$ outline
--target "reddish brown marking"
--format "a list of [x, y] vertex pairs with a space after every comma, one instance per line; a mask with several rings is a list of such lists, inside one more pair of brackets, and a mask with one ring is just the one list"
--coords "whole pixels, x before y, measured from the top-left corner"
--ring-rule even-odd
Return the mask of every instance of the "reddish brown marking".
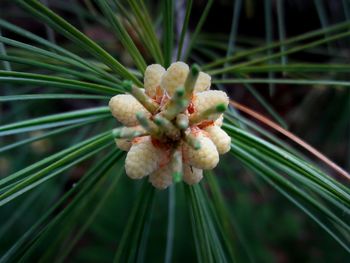
[[166, 150], [171, 149], [172, 147], [171, 143], [163, 142], [155, 138], [151, 137], [151, 141], [154, 147], [159, 149]]
[[140, 136], [141, 137], [137, 137], [133, 138], [131, 142], [133, 143], [131, 144], [136, 144], [142, 142], [144, 139], [144, 137]]
[[191, 97], [189, 105], [187, 109], [189, 114], [193, 114], [195, 111], [195, 109], [193, 101], [195, 99], [195, 95], [191, 95], [193, 96]]
[[206, 120], [208, 121], [204, 121], [197, 125], [200, 129], [205, 129], [205, 128], [210, 126], [214, 126], [215, 124], [213, 120]]
[[152, 138], [151, 136], [151, 141], [154, 147], [158, 148], [162, 148], [162, 145], [161, 147], [162, 143], [160, 141], [155, 138]]
[[201, 129], [197, 126], [191, 126], [190, 129], [192, 134], [196, 136], [200, 135], [198, 134], [201, 133]]
[[189, 129], [191, 129], [191, 133], [195, 136], [202, 136], [209, 137], [209, 136], [208, 132], [207, 132], [203, 130], [197, 126], [193, 126]]
[[192, 102], [190, 102], [188, 108], [187, 109], [189, 114], [193, 114], [195, 111], [195, 110], [194, 106]]
[[164, 94], [162, 88], [159, 86], [157, 86], [156, 90], [156, 94], [153, 99], [160, 105], [162, 101]]

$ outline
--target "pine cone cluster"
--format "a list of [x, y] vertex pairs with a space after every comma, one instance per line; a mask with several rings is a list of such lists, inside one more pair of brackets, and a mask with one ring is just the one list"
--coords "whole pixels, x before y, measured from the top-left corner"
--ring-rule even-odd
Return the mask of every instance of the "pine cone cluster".
[[223, 120], [223, 113], [227, 108], [229, 100], [225, 92], [216, 90], [210, 90], [211, 78], [208, 74], [201, 72], [197, 64], [190, 67], [182, 62], [174, 62], [166, 71], [161, 65], [155, 64], [148, 66], [144, 75], [144, 89], [135, 86], [130, 82], [124, 82], [124, 86], [129, 94], [116, 95], [110, 99], [109, 106], [113, 116], [125, 126], [114, 130], [117, 147], [128, 152], [125, 163], [126, 174], [133, 179], [140, 179], [149, 175], [149, 180], [153, 186], [159, 189], [165, 189], [175, 181], [183, 181], [191, 185], [199, 182], [203, 176], [203, 170], [213, 169], [219, 163], [219, 154], [223, 154], [229, 151], [231, 139], [221, 127]]

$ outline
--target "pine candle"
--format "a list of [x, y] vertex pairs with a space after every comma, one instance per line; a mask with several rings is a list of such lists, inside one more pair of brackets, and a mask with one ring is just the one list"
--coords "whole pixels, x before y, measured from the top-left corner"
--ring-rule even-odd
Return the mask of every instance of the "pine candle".
[[144, 90], [135, 86], [126, 80], [123, 84], [129, 94], [117, 95], [111, 98], [109, 105], [112, 115], [125, 126], [114, 130], [117, 147], [124, 151], [128, 151], [125, 163], [126, 174], [133, 179], [140, 179], [149, 175], [149, 180], [153, 186], [159, 189], [165, 189], [175, 181], [183, 181], [190, 185], [197, 183], [203, 178], [203, 170], [213, 169], [219, 163], [219, 154], [223, 154], [229, 151], [231, 139], [221, 127], [223, 119], [223, 113], [227, 108], [229, 100], [225, 92], [216, 90], [210, 90], [211, 78], [208, 74], [201, 72], [198, 66], [194, 65], [190, 68], [184, 62], [175, 62], [166, 70], [160, 65], [154, 64], [147, 67], [144, 76]]

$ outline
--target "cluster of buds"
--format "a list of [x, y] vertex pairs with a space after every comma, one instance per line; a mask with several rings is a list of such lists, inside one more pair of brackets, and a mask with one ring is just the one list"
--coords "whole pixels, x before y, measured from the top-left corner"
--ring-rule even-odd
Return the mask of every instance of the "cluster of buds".
[[114, 134], [117, 147], [128, 152], [125, 162], [126, 174], [133, 179], [140, 179], [148, 175], [153, 186], [159, 189], [165, 189], [174, 182], [183, 181], [190, 185], [197, 183], [203, 178], [203, 170], [213, 169], [219, 163], [219, 154], [223, 154], [229, 151], [231, 139], [221, 127], [223, 120], [223, 113], [227, 108], [229, 100], [225, 92], [216, 90], [209, 90], [211, 85], [211, 78], [208, 74], [201, 72], [198, 66], [194, 65], [190, 68], [184, 62], [174, 62], [166, 71], [161, 65], [155, 64], [148, 66], [144, 75], [144, 89], [137, 87], [127, 80], [123, 84], [128, 94], [117, 95], [111, 98], [109, 106], [113, 116], [126, 127], [114, 129]]

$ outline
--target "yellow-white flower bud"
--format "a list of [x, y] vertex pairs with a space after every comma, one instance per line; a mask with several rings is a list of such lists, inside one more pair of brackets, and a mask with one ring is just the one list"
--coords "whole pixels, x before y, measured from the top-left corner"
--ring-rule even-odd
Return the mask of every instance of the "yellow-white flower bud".
[[157, 64], [152, 64], [147, 67], [145, 71], [144, 78], [144, 85], [145, 91], [148, 96], [152, 97], [156, 96], [157, 88], [160, 85], [163, 74], [166, 72], [164, 68], [161, 65]]
[[196, 150], [191, 146], [186, 143], [184, 143], [184, 152], [183, 152], [185, 159], [188, 164], [193, 166], [197, 168], [207, 170], [215, 168], [219, 161], [219, 155], [215, 145], [211, 140], [211, 139], [205, 136], [201, 135], [197, 135], [197, 138], [200, 144], [200, 148]]
[[171, 97], [174, 93], [177, 87], [180, 86], [184, 85], [186, 79], [189, 72], [189, 68], [188, 65], [182, 62], [175, 62], [170, 65], [170, 66], [164, 74], [161, 81], [161, 87], [168, 92], [168, 93]]
[[215, 120], [214, 124], [217, 126], [221, 127], [223, 123], [224, 117], [223, 113], [222, 115], [221, 113], [220, 116]]
[[160, 64], [149, 65], [144, 72], [144, 89], [135, 86], [131, 81], [125, 80], [123, 86], [128, 94], [114, 96], [110, 101], [109, 105], [112, 115], [127, 127], [121, 127], [113, 130], [113, 134], [117, 147], [124, 151], [128, 151], [125, 162], [126, 174], [132, 179], [140, 179], [149, 175], [149, 181], [155, 188], [165, 189], [175, 182], [183, 181], [190, 185], [200, 182], [203, 177], [203, 170], [209, 170], [215, 168], [219, 161], [219, 155], [230, 151], [231, 139], [221, 127], [223, 123], [223, 115], [229, 103], [229, 99], [225, 92], [210, 89], [212, 76], [200, 71], [199, 65], [193, 64], [190, 69], [188, 65], [182, 62], [176, 62], [171, 64], [166, 71]]
[[165, 189], [171, 185], [173, 181], [171, 165], [167, 165], [150, 174], [149, 179], [149, 180], [154, 187], [158, 189]]
[[201, 181], [203, 177], [203, 170], [201, 169], [196, 168], [192, 166], [185, 164], [183, 170], [183, 179], [187, 184], [192, 185], [197, 183]]
[[125, 163], [126, 174], [133, 179], [140, 179], [145, 176], [150, 174], [156, 170], [159, 166], [161, 154], [161, 150], [155, 147], [152, 142], [150, 136], [145, 136], [147, 137], [137, 138], [138, 141], [134, 142], [129, 151], [126, 158]]
[[122, 94], [121, 95], [117, 95], [111, 98], [109, 102], [109, 106], [113, 116], [124, 125], [129, 127], [138, 125], [138, 122], [136, 117], [136, 113], [139, 112], [143, 112], [148, 117], [150, 117], [150, 114], [132, 95]]
[[195, 93], [205, 91], [210, 89], [211, 83], [211, 76], [203, 72], [200, 72], [194, 88], [194, 91]]
[[129, 151], [131, 147], [132, 144], [130, 139], [115, 139], [116, 144], [118, 148], [124, 151]]
[[231, 138], [226, 132], [219, 127], [215, 125], [211, 125], [213, 126], [209, 126], [204, 129], [209, 135], [210, 139], [212, 140], [216, 147], [219, 154], [223, 154], [228, 152], [230, 150]]
[[[190, 119], [195, 119], [202, 114], [207, 110], [215, 107], [220, 104], [225, 104], [223, 105], [227, 106], [229, 102], [229, 99], [226, 93], [222, 91], [216, 90], [211, 90], [207, 91], [201, 92], [195, 95], [193, 100], [194, 112], [190, 117]], [[218, 116], [222, 113], [212, 114], [211, 119], [215, 120], [220, 117]]]

